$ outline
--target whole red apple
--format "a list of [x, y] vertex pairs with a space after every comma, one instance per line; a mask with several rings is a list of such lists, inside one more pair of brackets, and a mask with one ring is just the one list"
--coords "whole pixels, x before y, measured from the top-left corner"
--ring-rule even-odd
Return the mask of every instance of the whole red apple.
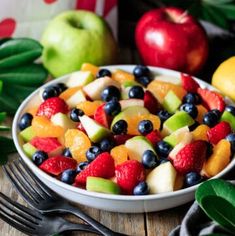
[[208, 41], [206, 33], [196, 19], [183, 10], [175, 7], [167, 7], [165, 8], [160, 8], [152, 10], [144, 14], [138, 22], [136, 28], [135, 34], [136, 44], [139, 52], [144, 64], [178, 70], [186, 73], [193, 74], [197, 73], [203, 67], [208, 55]]

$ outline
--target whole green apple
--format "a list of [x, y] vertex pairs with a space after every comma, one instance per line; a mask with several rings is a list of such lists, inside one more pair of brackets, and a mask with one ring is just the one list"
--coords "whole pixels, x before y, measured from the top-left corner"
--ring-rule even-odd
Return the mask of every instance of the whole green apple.
[[85, 62], [88, 62], [97, 65], [113, 64], [115, 62], [117, 51], [117, 46], [111, 31], [108, 25], [102, 18], [91, 12], [81, 10], [79, 11], [67, 11], [55, 17], [48, 25], [43, 34], [41, 42], [44, 48], [42, 58], [44, 65], [54, 77], [58, 77], [80, 69], [81, 65]]

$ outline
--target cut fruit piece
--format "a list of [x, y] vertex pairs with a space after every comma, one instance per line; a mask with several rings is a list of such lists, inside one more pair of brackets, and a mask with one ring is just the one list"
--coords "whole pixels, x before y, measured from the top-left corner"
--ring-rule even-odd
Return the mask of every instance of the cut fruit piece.
[[185, 179], [184, 175], [181, 175], [177, 173], [177, 174], [174, 185], [174, 191], [176, 191], [182, 189], [184, 184], [184, 179]]
[[31, 140], [32, 138], [36, 136], [36, 132], [34, 130], [32, 126], [30, 126], [28, 127], [19, 133], [19, 134], [23, 139], [26, 143], [27, 142]]
[[195, 121], [194, 120], [187, 112], [183, 111], [178, 111], [180, 112], [177, 112], [169, 118], [164, 122], [163, 127], [162, 133], [163, 137], [168, 135], [180, 128], [184, 127], [185, 126], [189, 126], [193, 125]]
[[196, 119], [199, 123], [203, 123], [203, 119], [204, 115], [209, 111], [202, 105], [198, 105], [196, 106], [198, 111], [198, 115], [197, 115]]
[[70, 97], [66, 100], [67, 105], [71, 108], [76, 107], [76, 105], [80, 102], [86, 101], [86, 97], [83, 91], [81, 89], [76, 92]]
[[186, 92], [182, 87], [182, 86], [171, 83], [160, 81], [153, 80], [148, 86], [147, 89], [148, 90], [155, 96], [158, 101], [162, 104], [164, 98], [171, 89], [181, 101], [186, 94]]
[[107, 115], [104, 109], [105, 103], [103, 104], [98, 107], [97, 108], [94, 114], [94, 120], [106, 128], [109, 128], [109, 126], [111, 122], [112, 117]]
[[81, 89], [81, 87], [79, 86], [77, 87], [75, 87], [69, 88], [62, 92], [59, 96], [61, 99], [66, 100], [67, 100], [73, 95]]
[[221, 121], [225, 121], [229, 123], [232, 129], [235, 130], [235, 116], [231, 113], [227, 111], [224, 111], [221, 117]]
[[37, 149], [33, 146], [33, 145], [29, 143], [25, 143], [22, 147], [24, 152], [25, 152], [26, 155], [30, 158], [32, 158], [33, 154], [37, 151], [39, 150]]
[[86, 94], [87, 96], [93, 100], [101, 100], [101, 94], [103, 90], [107, 87], [112, 85], [113, 86], [118, 87], [116, 88], [120, 89], [120, 84], [114, 80], [109, 77], [106, 76], [95, 80], [84, 87], [83, 86], [83, 90]]
[[64, 133], [67, 129], [72, 129], [76, 127], [76, 123], [71, 120], [66, 114], [60, 113], [59, 113], [55, 114], [55, 115], [51, 117], [51, 121], [53, 125], [60, 126], [64, 129]]
[[95, 113], [95, 112], [100, 105], [104, 103], [101, 101], [82, 101], [84, 102], [79, 102], [76, 107], [79, 109], [81, 109], [85, 114], [85, 115], [89, 116], [93, 116]]
[[175, 182], [176, 182], [177, 173], [171, 162], [168, 161], [168, 162], [161, 164], [152, 170], [148, 175], [146, 179], [146, 181], [149, 187], [150, 191], [151, 194], [155, 194], [159, 193], [170, 192], [174, 191]]
[[171, 76], [165, 75], [156, 75], [154, 78], [154, 80], [159, 81], [170, 83], [181, 86], [182, 83], [180, 78], [178, 77]]
[[146, 90], [144, 94], [144, 107], [148, 109], [150, 113], [154, 114], [158, 114], [157, 113], [160, 109], [160, 105], [156, 98], [154, 96], [150, 91]]
[[201, 87], [200, 86], [198, 83], [192, 76], [187, 74], [181, 73], [181, 75], [182, 87], [188, 92], [193, 93], [197, 93], [197, 89]]
[[115, 164], [115, 166], [124, 162], [128, 160], [128, 151], [126, 147], [124, 146], [126, 145], [120, 145], [115, 147], [111, 150], [111, 152], [110, 153], [114, 160]]
[[207, 133], [210, 129], [207, 125], [201, 124], [203, 125], [199, 125], [195, 130], [191, 132], [193, 136], [193, 140], [201, 140], [208, 141], [207, 134]]
[[154, 152], [155, 154], [155, 151], [152, 145], [148, 139], [142, 136], [136, 136], [126, 141], [125, 146], [126, 147], [128, 151], [128, 155], [130, 160], [138, 160], [136, 161], [142, 162], [142, 157], [143, 153], [147, 150], [150, 150]]
[[88, 84], [94, 80], [94, 77], [91, 72], [87, 71], [79, 71], [72, 73], [68, 80], [66, 84], [68, 88], [79, 86], [84, 86]]
[[76, 129], [69, 129], [65, 134], [65, 147], [69, 148], [73, 158], [79, 163], [87, 160], [86, 157], [86, 151], [91, 147], [91, 143], [89, 139], [86, 134], [83, 133], [83, 132]]
[[35, 135], [35, 136], [42, 137], [59, 137], [63, 136], [64, 132], [64, 130], [61, 126], [55, 125], [53, 125], [53, 124], [50, 120], [45, 117], [41, 116], [35, 116], [32, 121], [32, 130], [34, 131]]
[[87, 71], [91, 72], [94, 77], [96, 77], [97, 72], [98, 74], [99, 69], [100, 68], [92, 64], [88, 63], [83, 63], [81, 67], [81, 71]]
[[121, 84], [122, 84], [126, 81], [134, 81], [135, 79], [134, 75], [128, 72], [118, 69], [116, 70], [112, 73], [112, 79], [116, 81]]
[[125, 100], [120, 100], [119, 102], [121, 106], [121, 109], [122, 111], [127, 108], [133, 106], [142, 106], [143, 108], [144, 104], [144, 101], [141, 99], [127, 99]]
[[88, 136], [92, 142], [96, 143], [100, 141], [106, 137], [110, 135], [111, 131], [103, 126], [97, 123], [96, 121], [89, 117], [85, 115], [84, 114], [81, 118], [80, 116], [80, 121], [86, 132]]
[[142, 85], [133, 80], [126, 80], [128, 81], [124, 81], [122, 85], [121, 83], [121, 98], [124, 99], [124, 100], [129, 98], [129, 91], [131, 88], [132, 87], [136, 85], [140, 86]]
[[111, 194], [120, 194], [120, 189], [118, 185], [112, 181], [110, 180], [98, 177], [94, 177], [91, 176], [87, 177], [86, 186], [86, 190], [94, 192], [106, 193]]
[[231, 145], [229, 141], [225, 140], [222, 140], [214, 147], [212, 155], [208, 158], [204, 164], [203, 168], [201, 173], [209, 178], [214, 176], [224, 169], [229, 163], [230, 162], [231, 152]]
[[164, 98], [163, 100], [163, 104], [162, 104], [164, 109], [170, 113], [172, 114], [173, 113], [177, 110], [182, 103], [180, 99], [177, 96], [171, 89]]

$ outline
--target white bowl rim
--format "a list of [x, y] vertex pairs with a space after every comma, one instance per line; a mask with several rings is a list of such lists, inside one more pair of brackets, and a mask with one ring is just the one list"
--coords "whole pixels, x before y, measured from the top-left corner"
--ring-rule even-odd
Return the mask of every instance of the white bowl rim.
[[[151, 200], [157, 200], [171, 198], [181, 195], [184, 195], [195, 191], [200, 184], [178, 190], [171, 192], [162, 193], [145, 195], [141, 196], [125, 195], [118, 195], [93, 192], [64, 183], [51, 176], [40, 169], [35, 165], [33, 163], [26, 155], [20, 145], [18, 135], [19, 130], [18, 129], [18, 122], [20, 118], [22, 111], [27, 105], [33, 97], [39, 93], [40, 89], [52, 84], [61, 82], [72, 74], [68, 74], [63, 76], [46, 83], [42, 86], [38, 88], [24, 100], [18, 109], [14, 117], [12, 128], [12, 136], [17, 150], [23, 160], [29, 167], [33, 172], [36, 171], [45, 179], [50, 182], [54, 182], [57, 186], [58, 185], [65, 190], [67, 190], [86, 196], [105, 199], [109, 200], [130, 201], [138, 201], [142, 200], [146, 201]], [[148, 66], [151, 72], [162, 74], [166, 74], [178, 77], [181, 72], [168, 69], [157, 67]], [[209, 179], [217, 178], [221, 177], [232, 169], [235, 164], [235, 157], [220, 173]], [[133, 69], [136, 65], [125, 65], [119, 64], [121, 65], [113, 65], [101, 66], [110, 70], [117, 69], [122, 69], [127, 70], [131, 68]], [[206, 82], [194, 77], [200, 84], [212, 90], [218, 90]]]

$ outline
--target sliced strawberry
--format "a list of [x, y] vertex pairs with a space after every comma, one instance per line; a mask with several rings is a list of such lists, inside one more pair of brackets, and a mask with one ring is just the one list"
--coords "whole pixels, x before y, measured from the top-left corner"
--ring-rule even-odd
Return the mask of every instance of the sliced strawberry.
[[75, 160], [71, 158], [67, 158], [63, 156], [54, 156], [56, 157], [52, 157], [44, 161], [39, 167], [41, 169], [47, 173], [53, 175], [57, 176], [61, 174], [64, 171], [68, 169], [76, 169], [77, 164], [76, 160]]
[[206, 157], [207, 147], [207, 143], [204, 141], [198, 140], [193, 142], [186, 145], [181, 149], [179, 151], [173, 158], [171, 158], [173, 165], [177, 172], [181, 174], [185, 174], [189, 172], [194, 171], [199, 173], [202, 168], [204, 162]]
[[106, 114], [104, 108], [105, 104], [101, 104], [96, 110], [94, 114], [94, 120], [95, 120], [100, 124], [107, 128], [109, 128], [111, 121], [111, 117]]
[[62, 146], [58, 140], [56, 139], [58, 138], [50, 137], [43, 138], [41, 137], [34, 137], [30, 142], [32, 145], [38, 149], [47, 153], [51, 152], [61, 147], [62, 147]]
[[133, 194], [133, 190], [136, 185], [140, 182], [145, 180], [145, 171], [143, 165], [139, 162], [135, 160], [128, 160], [116, 166], [115, 174], [117, 182], [117, 183], [125, 194]]
[[232, 132], [230, 124], [228, 122], [222, 121], [215, 126], [209, 130], [207, 131], [207, 135], [209, 142], [213, 144], [217, 144], [220, 140], [225, 138], [226, 136]]
[[113, 137], [114, 141], [117, 146], [120, 145], [124, 144], [127, 140], [133, 137], [133, 135], [125, 134], [121, 134], [119, 135], [114, 135]]
[[86, 131], [80, 121], [77, 125], [77, 129], [81, 131], [86, 134]]
[[162, 140], [160, 131], [156, 130], [154, 130], [145, 136], [153, 145], [154, 146], [160, 141]]
[[90, 176], [106, 178], [110, 178], [114, 176], [115, 174], [115, 168], [114, 161], [112, 157], [108, 152], [104, 152], [97, 156], [95, 160], [90, 163], [87, 167], [76, 176], [75, 181], [77, 184], [81, 184], [85, 185], [86, 183], [87, 177]]
[[68, 111], [68, 107], [64, 100], [58, 97], [54, 97], [50, 98], [41, 103], [37, 111], [36, 115], [39, 116], [46, 116], [49, 120], [51, 117], [51, 116], [55, 115], [55, 114], [60, 112], [66, 114]]
[[218, 93], [214, 91], [211, 91], [207, 89], [198, 88], [197, 92], [200, 96], [203, 102], [203, 105], [211, 110], [213, 109], [217, 109], [221, 112], [223, 112], [225, 108], [225, 103], [223, 97]]
[[154, 96], [150, 91], [146, 90], [144, 96], [144, 107], [148, 109], [150, 113], [155, 114], [157, 114], [158, 110], [159, 112], [160, 106], [157, 100]]
[[187, 74], [181, 73], [181, 76], [182, 86], [187, 92], [196, 93], [198, 88], [200, 88], [200, 86], [197, 82], [197, 81], [192, 78], [193, 77]]

